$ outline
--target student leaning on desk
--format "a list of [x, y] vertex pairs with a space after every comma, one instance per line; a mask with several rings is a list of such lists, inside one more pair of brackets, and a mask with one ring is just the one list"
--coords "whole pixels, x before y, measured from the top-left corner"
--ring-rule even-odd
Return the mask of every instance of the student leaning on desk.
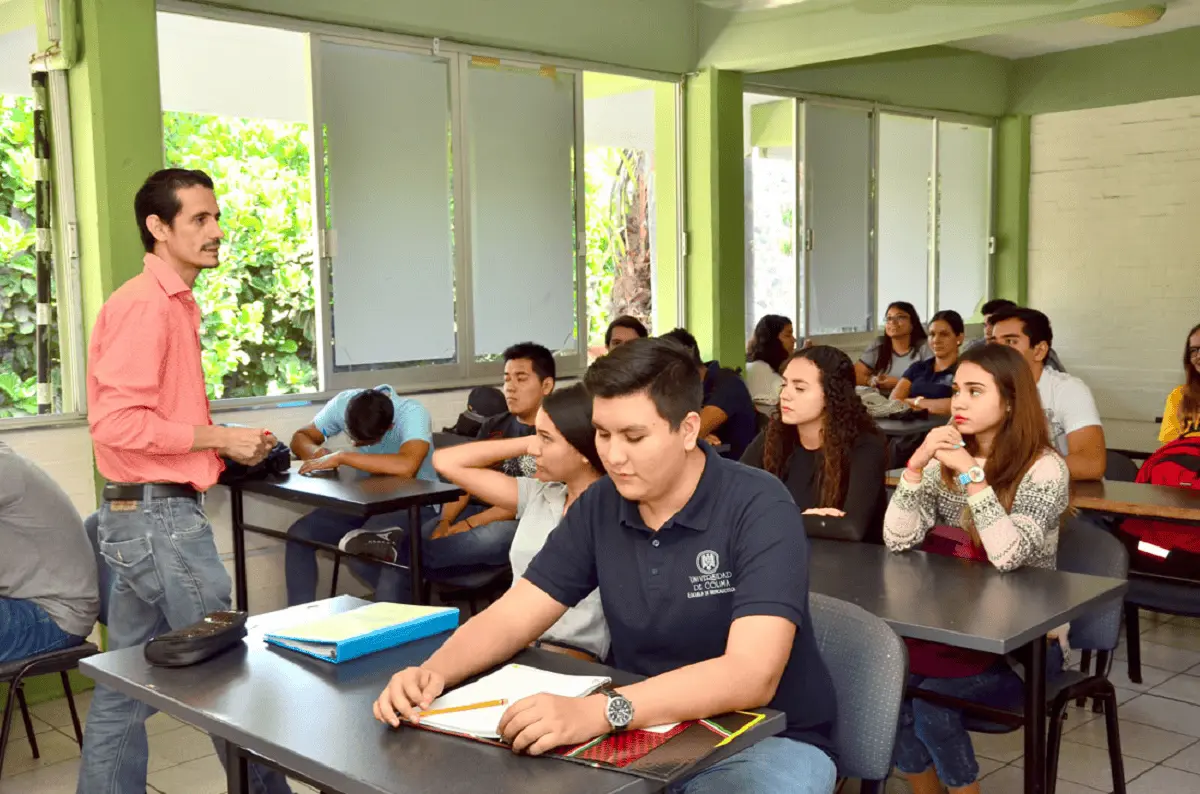
[[459, 629], [425, 664], [395, 674], [374, 705], [375, 718], [396, 727], [430, 705], [443, 690], [508, 659], [549, 629], [565, 612], [598, 587], [611, 635], [613, 666], [648, 678], [643, 682], [583, 698], [537, 695], [511, 704], [500, 723], [500, 732], [516, 751], [536, 755], [614, 731], [695, 719], [765, 705], [787, 712], [787, 726], [781, 736], [768, 738], [671, 788], [673, 794], [739, 791], [830, 794], [836, 777], [830, 748], [835, 712], [832, 681], [819, 655], [808, 611], [808, 545], [801, 515], [783, 484], [770, 475], [724, 459], [697, 440], [703, 391], [699, 373], [687, 351], [660, 339], [639, 339], [622, 345], [592, 365], [584, 381], [594, 398], [593, 415], [600, 457], [609, 475], [586, 489], [513, 588], [494, 605]]

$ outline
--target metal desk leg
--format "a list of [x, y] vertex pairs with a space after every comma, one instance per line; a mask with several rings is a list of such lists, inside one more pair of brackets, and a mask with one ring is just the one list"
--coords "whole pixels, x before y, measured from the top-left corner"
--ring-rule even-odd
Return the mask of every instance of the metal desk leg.
[[1043, 794], [1046, 790], [1047, 781], [1046, 758], [1046, 681], [1045, 659], [1047, 650], [1047, 638], [1043, 635], [1034, 640], [1022, 649], [1021, 660], [1025, 667], [1025, 733], [1024, 737], [1025, 751], [1025, 773], [1024, 788], [1025, 794]]
[[422, 542], [422, 528], [420, 518], [420, 507], [414, 504], [409, 507], [408, 523], [409, 527], [408, 536], [410, 547], [410, 554], [409, 558], [411, 585], [411, 604], [423, 604], [423, 591]]
[[231, 495], [232, 530], [234, 555], [236, 608], [244, 611], [248, 610], [248, 594], [244, 521], [244, 503], [242, 490], [236, 486], [230, 489]]
[[230, 742], [225, 742], [225, 765], [227, 776], [227, 794], [249, 794], [248, 767], [248, 761], [237, 746]]

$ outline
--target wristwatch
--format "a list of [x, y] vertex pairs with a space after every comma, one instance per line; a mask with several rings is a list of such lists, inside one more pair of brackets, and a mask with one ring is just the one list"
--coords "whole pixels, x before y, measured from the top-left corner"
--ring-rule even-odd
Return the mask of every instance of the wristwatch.
[[958, 478], [959, 483], [964, 487], [971, 483], [982, 483], [985, 479], [985, 472], [980, 466], [973, 466], [964, 473], [960, 474]]
[[625, 729], [631, 724], [634, 714], [633, 703], [610, 687], [601, 688], [599, 692], [607, 697], [606, 717], [613, 731], [619, 732]]
[[913, 399], [913, 408], [919, 408], [921, 404], [925, 398], [923, 396], [919, 396]]

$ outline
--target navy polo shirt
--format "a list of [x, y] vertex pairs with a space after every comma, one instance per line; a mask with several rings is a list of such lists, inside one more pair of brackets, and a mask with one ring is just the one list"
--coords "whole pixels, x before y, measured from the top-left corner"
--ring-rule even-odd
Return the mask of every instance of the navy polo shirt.
[[527, 569], [523, 577], [565, 606], [574, 606], [597, 587], [611, 635], [612, 665], [648, 677], [724, 655], [731, 623], [741, 617], [763, 615], [783, 617], [797, 626], [791, 654], [770, 707], [786, 712], [787, 726], [782, 735], [817, 746], [832, 755], [831, 738], [836, 710], [832, 680], [819, 655], [808, 609], [808, 543], [801, 514], [784, 485], [770, 474], [722, 458], [705, 444], [705, 470], [689, 503], [656, 532], [646, 526], [635, 503], [624, 499], [607, 476], [593, 484], [574, 504]]
[[953, 383], [957, 368], [956, 364], [940, 372], [935, 371], [936, 359], [932, 358], [911, 365], [902, 376], [911, 382], [910, 397], [923, 397], [927, 399], [945, 399], [953, 396]]
[[703, 385], [703, 405], [719, 408], [727, 415], [726, 421], [713, 432], [725, 444], [730, 445], [729, 458], [739, 461], [746, 448], [758, 434], [758, 412], [744, 380], [735, 371], [721, 367], [718, 362], [712, 361], [705, 364], [707, 373]]

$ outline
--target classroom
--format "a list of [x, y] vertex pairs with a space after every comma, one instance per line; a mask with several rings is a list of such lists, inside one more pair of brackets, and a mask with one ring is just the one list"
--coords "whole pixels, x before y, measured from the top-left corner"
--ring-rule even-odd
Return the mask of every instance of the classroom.
[[[1143, 794], [1200, 789], [1200, 236], [1200, 0], [0, 0], [0, 794], [274, 794], [466, 791]], [[176, 646], [163, 636], [214, 616]]]

